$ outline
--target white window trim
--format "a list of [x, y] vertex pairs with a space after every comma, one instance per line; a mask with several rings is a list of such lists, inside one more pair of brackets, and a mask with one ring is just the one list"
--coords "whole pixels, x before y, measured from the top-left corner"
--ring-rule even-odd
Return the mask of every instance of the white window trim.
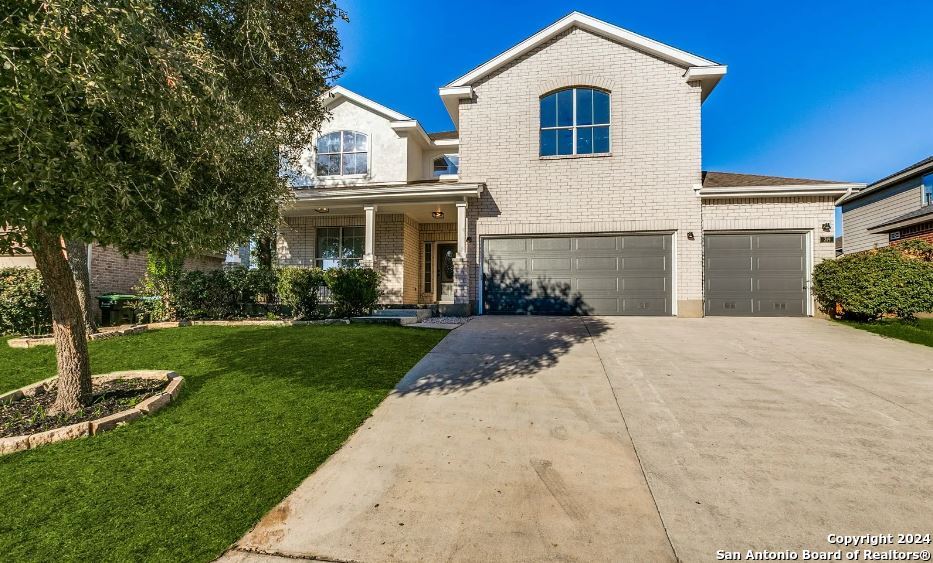
[[[925, 206], [933, 204], [933, 172], [920, 177], [921, 206]], [[929, 202], [927, 198], [927, 192], [929, 188], [931, 196]], [[926, 184], [928, 180], [930, 183]]]
[[[605, 89], [587, 86], [574, 86], [551, 91], [538, 99], [539, 117], [538, 153], [539, 158], [546, 159], [610, 155], [612, 151], [612, 93]], [[609, 119], [607, 123], [577, 125], [577, 96], [575, 92], [579, 89], [586, 89], [605, 93], [609, 98]], [[572, 91], [572, 103], [573, 125], [568, 126], [541, 127], [541, 100], [567, 90]], [[577, 153], [577, 128], [595, 128], [597, 127], [609, 127], [609, 146], [607, 151], [603, 152]], [[572, 153], [565, 154], [541, 155], [541, 142], [540, 131], [564, 130], [570, 128], [572, 135]]]
[[[370, 177], [372, 170], [372, 139], [370, 134], [365, 132], [352, 129], [340, 129], [330, 131], [323, 133], [315, 139], [313, 167], [315, 177], [321, 179], [361, 179]], [[352, 174], [346, 175], [342, 174], [328, 175], [317, 175], [317, 158], [320, 154], [329, 155], [340, 154], [340, 162], [339, 167], [342, 171], [343, 154], [359, 154], [359, 152], [347, 153], [342, 152], [336, 153], [319, 153], [317, 147], [317, 142], [323, 137], [335, 133], [340, 133], [340, 147], [343, 148], [343, 131], [366, 135], [367, 142], [366, 144], [367, 164], [367, 172], [363, 174]]]
[[[459, 153], [445, 153], [436, 156], [431, 160], [432, 176], [436, 178], [448, 177], [454, 176], [458, 176], [459, 172]], [[458, 157], [457, 172], [451, 173], [449, 164], [443, 173], [434, 169], [434, 164], [438, 158], [442, 158], [449, 159], [449, 157]]]

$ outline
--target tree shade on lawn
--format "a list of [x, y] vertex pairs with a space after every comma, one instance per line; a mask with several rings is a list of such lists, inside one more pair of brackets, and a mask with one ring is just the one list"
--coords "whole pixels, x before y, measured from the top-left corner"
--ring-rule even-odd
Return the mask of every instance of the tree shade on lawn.
[[[160, 412], [100, 436], [56, 444], [0, 458], [0, 551], [4, 560], [107, 561], [208, 561], [218, 556], [344, 443], [408, 370], [444, 336], [443, 331], [364, 325], [342, 326], [272, 327], [194, 327], [156, 331], [88, 344], [98, 373], [144, 367], [176, 370], [187, 379], [180, 400]], [[0, 342], [0, 393], [44, 378], [55, 372], [54, 350], [43, 347], [16, 351]]]

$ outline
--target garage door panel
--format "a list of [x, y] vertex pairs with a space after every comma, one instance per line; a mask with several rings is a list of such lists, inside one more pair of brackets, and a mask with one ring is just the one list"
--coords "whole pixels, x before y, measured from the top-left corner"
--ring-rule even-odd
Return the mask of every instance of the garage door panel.
[[568, 257], [556, 257], [554, 258], [531, 258], [531, 274], [551, 272], [570, 273], [572, 260]]
[[624, 294], [640, 292], [652, 292], [650, 293], [660, 292], [667, 293], [669, 290], [668, 279], [664, 277], [653, 277], [648, 276], [644, 277], [627, 277], [622, 280], [622, 290]]
[[766, 300], [758, 300], [757, 305], [758, 309], [756, 313], [763, 316], [800, 316], [805, 314], [805, 304], [803, 300], [795, 299], [790, 299], [786, 300], [780, 299], [770, 299]]
[[491, 239], [486, 242], [486, 252], [490, 255], [502, 252], [502, 253], [515, 252], [525, 252], [527, 239]]
[[805, 242], [803, 237], [798, 234], [790, 233], [792, 234], [766, 234], [754, 236], [756, 249], [765, 250], [784, 250], [798, 252], [803, 251]]
[[739, 297], [727, 298], [713, 298], [707, 299], [707, 315], [723, 315], [727, 316], [746, 315], [751, 315], [755, 310], [753, 300]]
[[613, 253], [621, 249], [620, 237], [605, 236], [603, 237], [579, 237], [575, 239], [576, 246], [576, 250], [583, 251], [607, 251]]
[[761, 256], [756, 258], [756, 270], [760, 272], [804, 272], [804, 256], [796, 255], [798, 256]]
[[801, 289], [805, 288], [806, 280], [800, 277], [769, 277], [765, 278], [758, 278], [755, 280], [756, 284], [755, 288], [760, 291], [777, 292], [788, 292], [794, 294], [799, 294]]
[[751, 235], [733, 234], [728, 235], [713, 235], [705, 236], [705, 243], [707, 250], [740, 250], [744, 249], [748, 250], [752, 250], [752, 239]]
[[576, 258], [576, 270], [582, 272], [613, 272], [613, 274], [619, 270], [619, 258], [615, 256], [600, 257], [598, 256], [594, 257], [590, 257]]
[[663, 298], [643, 298], [639, 297], [627, 298], [622, 298], [622, 313], [628, 315], [653, 315], [655, 316], [668, 314], [669, 304], [668, 300]]
[[666, 256], [639, 256], [633, 257], [627, 256], [623, 256], [622, 261], [622, 269], [627, 272], [666, 272], [667, 268], [668, 260]]
[[619, 278], [615, 277], [583, 278], [577, 278], [576, 289], [582, 292], [594, 291], [595, 292], [611, 292], [616, 293], [620, 291], [620, 285]]
[[707, 315], [752, 316], [795, 316], [806, 315], [806, 236], [801, 233], [743, 233], [737, 234], [704, 234], [705, 257], [704, 274], [706, 295], [705, 304]]
[[753, 257], [749, 256], [718, 256], [707, 256], [706, 261], [706, 268], [707, 272], [711, 272], [718, 275], [723, 272], [752, 272]]
[[736, 275], [735, 277], [718, 277], [714, 278], [708, 277], [706, 280], [706, 287], [707, 293], [712, 292], [748, 292], [753, 289], [755, 281], [749, 276], [745, 277]]
[[618, 315], [622, 314], [671, 315], [670, 235], [594, 235], [590, 236], [573, 236], [527, 237], [523, 239], [484, 239], [484, 308], [489, 313], [579, 314]]
[[668, 237], [660, 235], [655, 236], [647, 235], [641, 236], [634, 236], [626, 237], [622, 238], [623, 248], [626, 252], [641, 250], [650, 250], [657, 251], [667, 249], [667, 241]]
[[571, 249], [572, 239], [565, 237], [560, 238], [546, 238], [530, 239], [531, 245], [531, 250], [535, 252], [558, 251], [568, 252]]

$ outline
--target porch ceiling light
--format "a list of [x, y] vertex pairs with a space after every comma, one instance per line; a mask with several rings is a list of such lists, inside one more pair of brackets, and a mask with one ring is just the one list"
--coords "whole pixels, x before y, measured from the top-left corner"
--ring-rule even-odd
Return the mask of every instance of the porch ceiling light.
[[314, 210], [318, 213], [324, 214], [329, 212], [329, 208], [325, 207], [319, 207]]
[[437, 220], [439, 220], [443, 218], [444, 217], [444, 213], [445, 212], [437, 210], [439, 211], [433, 211], [432, 213], [432, 217]]

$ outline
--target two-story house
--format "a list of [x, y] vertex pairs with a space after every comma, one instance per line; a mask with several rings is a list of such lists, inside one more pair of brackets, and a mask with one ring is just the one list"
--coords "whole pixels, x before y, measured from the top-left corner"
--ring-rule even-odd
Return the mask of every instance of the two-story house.
[[889, 175], [869, 185], [861, 191], [848, 195], [840, 200], [845, 238], [844, 253], [858, 252], [914, 238], [933, 242], [933, 155], [906, 168]]
[[292, 179], [296, 196], [278, 240], [280, 264], [329, 266], [341, 264], [369, 264], [383, 272], [383, 301], [394, 304], [438, 304], [463, 313], [538, 313], [636, 315], [808, 315], [814, 311], [808, 283], [813, 263], [834, 256], [834, 201], [861, 184], [701, 171], [701, 106], [727, 72], [725, 66], [579, 13], [572, 13], [438, 90], [456, 130], [427, 134], [416, 120], [338, 86], [327, 95], [331, 116]]

